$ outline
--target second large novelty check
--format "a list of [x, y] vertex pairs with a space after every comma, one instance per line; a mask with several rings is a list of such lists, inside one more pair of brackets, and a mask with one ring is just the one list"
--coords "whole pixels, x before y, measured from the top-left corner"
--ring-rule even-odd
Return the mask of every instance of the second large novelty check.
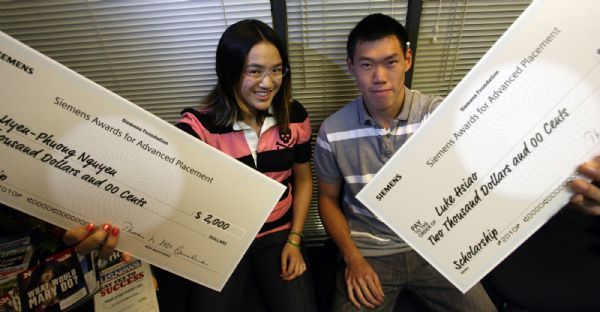
[[563, 1], [538, 1], [531, 5], [446, 99], [425, 124], [380, 171], [358, 196], [379, 217], [462, 291], [466, 291], [548, 220], [569, 199], [568, 183], [576, 176], [575, 167], [600, 152], [600, 37], [591, 35], [600, 31], [600, 24], [596, 12], [600, 11], [600, 4], [591, 1], [575, 6]]

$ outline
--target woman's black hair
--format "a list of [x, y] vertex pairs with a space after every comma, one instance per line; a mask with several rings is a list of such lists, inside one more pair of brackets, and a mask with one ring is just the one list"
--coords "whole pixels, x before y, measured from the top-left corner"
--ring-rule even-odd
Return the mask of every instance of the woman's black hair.
[[[265, 42], [273, 44], [278, 50], [282, 60], [282, 66], [290, 68], [289, 61], [286, 51], [280, 39], [271, 27], [260, 21], [252, 19], [247, 19], [235, 23], [228, 27], [223, 34], [218, 44], [216, 52], [216, 71], [218, 82], [214, 89], [202, 100], [202, 105], [210, 107], [210, 111], [214, 118], [215, 125], [222, 126], [228, 126], [237, 120], [241, 119], [244, 103], [238, 103], [238, 89], [243, 78], [243, 72], [247, 56], [252, 48], [258, 43]], [[272, 103], [273, 113], [281, 129], [287, 129], [289, 124], [289, 106], [291, 98], [290, 75], [284, 75], [279, 91], [275, 96]], [[257, 111], [257, 120], [262, 122], [267, 112]]]

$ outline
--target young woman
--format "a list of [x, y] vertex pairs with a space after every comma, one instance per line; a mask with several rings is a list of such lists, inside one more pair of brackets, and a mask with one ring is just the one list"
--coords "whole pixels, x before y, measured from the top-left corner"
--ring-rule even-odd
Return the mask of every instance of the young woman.
[[[310, 165], [311, 149], [310, 145], [311, 129], [308, 115], [300, 103], [291, 100], [289, 66], [289, 61], [280, 39], [268, 25], [256, 20], [243, 20], [228, 27], [220, 39], [216, 53], [217, 84], [198, 109], [184, 109], [181, 120], [175, 125], [191, 135], [224, 152], [286, 186], [287, 190], [273, 209], [255, 239], [221, 292], [217, 292], [160, 270], [156, 270], [159, 288], [159, 303], [161, 307], [193, 311], [238, 311], [249, 279], [254, 280], [268, 309], [275, 311], [317, 311], [311, 277], [308, 273], [305, 258], [300, 247], [304, 225], [312, 195], [312, 177]], [[68, 230], [63, 239], [67, 244], [77, 244], [78, 252], [85, 254], [98, 247], [102, 255], [107, 256], [115, 248], [120, 229], [107, 223], [99, 227], [92, 224]]]
[[316, 310], [311, 277], [306, 273], [307, 267], [300, 246], [305, 221], [312, 195], [312, 178], [310, 164], [311, 151], [310, 146], [311, 129], [308, 116], [301, 104], [290, 99], [289, 61], [280, 39], [268, 25], [256, 20], [244, 20], [231, 25], [223, 34], [216, 50], [216, 61], [217, 85], [203, 101], [200, 109], [185, 109], [177, 127], [286, 186], [287, 190], [273, 209], [265, 223], [224, 288], [220, 293], [198, 285], [192, 297], [196, 307], [209, 311], [238, 311], [248, 278], [252, 275], [269, 309], [280, 311], [307, 311]]

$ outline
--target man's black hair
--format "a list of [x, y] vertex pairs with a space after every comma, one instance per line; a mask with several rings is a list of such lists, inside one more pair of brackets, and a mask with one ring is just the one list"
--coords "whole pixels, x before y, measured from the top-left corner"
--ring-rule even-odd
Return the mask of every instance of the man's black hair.
[[367, 16], [364, 18], [353, 28], [348, 37], [347, 44], [347, 53], [350, 60], [352, 63], [356, 47], [359, 42], [370, 41], [375, 41], [391, 35], [395, 35], [400, 43], [404, 54], [407, 50], [408, 35], [406, 30], [402, 24], [392, 17], [380, 13], [376, 13]]

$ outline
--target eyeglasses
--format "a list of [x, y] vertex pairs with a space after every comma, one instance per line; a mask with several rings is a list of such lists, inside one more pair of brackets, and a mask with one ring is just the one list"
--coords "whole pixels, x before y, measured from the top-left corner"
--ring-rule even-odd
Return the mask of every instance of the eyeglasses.
[[289, 69], [285, 67], [276, 67], [269, 70], [264, 70], [257, 68], [250, 67], [243, 70], [243, 74], [247, 77], [257, 81], [262, 80], [267, 76], [270, 76], [271, 79], [282, 79], [289, 71]]

